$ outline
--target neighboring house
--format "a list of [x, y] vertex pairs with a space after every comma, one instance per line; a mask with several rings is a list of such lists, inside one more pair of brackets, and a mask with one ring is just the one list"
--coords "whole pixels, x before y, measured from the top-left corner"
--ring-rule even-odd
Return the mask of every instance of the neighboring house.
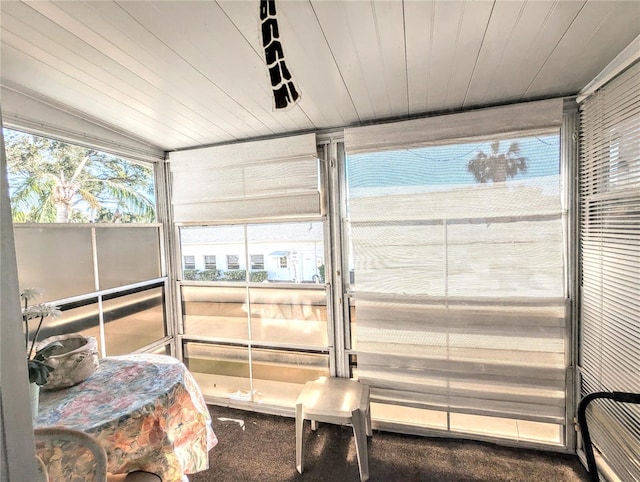
[[231, 229], [217, 228], [181, 228], [182, 270], [219, 270], [222, 277], [227, 270], [245, 270], [249, 264], [249, 271], [267, 271], [266, 281], [275, 282], [320, 282], [323, 276], [321, 268], [324, 264], [323, 232], [321, 223], [309, 223], [308, 230], [301, 230], [298, 223], [280, 225], [277, 230], [271, 229], [262, 229], [258, 226], [251, 226], [255, 229], [260, 229], [259, 241], [249, 242], [247, 259], [244, 244], [238, 241]]

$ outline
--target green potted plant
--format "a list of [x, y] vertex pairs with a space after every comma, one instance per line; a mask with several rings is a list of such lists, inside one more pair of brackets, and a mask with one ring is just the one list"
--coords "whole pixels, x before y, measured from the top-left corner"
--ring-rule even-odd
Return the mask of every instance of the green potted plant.
[[[24, 325], [25, 339], [25, 347], [27, 354], [28, 372], [31, 389], [32, 405], [32, 414], [36, 416], [38, 409], [39, 388], [46, 383], [50, 373], [55, 369], [46, 362], [56, 348], [62, 346], [60, 342], [55, 341], [44, 346], [37, 350], [35, 348], [39, 334], [45, 319], [50, 317], [55, 318], [59, 317], [61, 312], [58, 308], [50, 304], [44, 303], [29, 305], [32, 300], [42, 295], [43, 290], [36, 288], [24, 289], [20, 294], [22, 305], [22, 316]], [[29, 325], [32, 320], [38, 320], [33, 339], [29, 343]]]

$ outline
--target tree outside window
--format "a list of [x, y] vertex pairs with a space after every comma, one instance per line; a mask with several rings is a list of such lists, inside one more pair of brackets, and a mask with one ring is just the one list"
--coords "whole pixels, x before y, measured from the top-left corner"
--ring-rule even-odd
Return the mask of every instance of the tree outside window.
[[4, 129], [13, 222], [57, 223], [86, 222], [108, 223], [121, 222], [155, 222], [155, 204], [153, 172], [151, 167], [128, 161], [124, 159], [91, 149], [21, 132]]

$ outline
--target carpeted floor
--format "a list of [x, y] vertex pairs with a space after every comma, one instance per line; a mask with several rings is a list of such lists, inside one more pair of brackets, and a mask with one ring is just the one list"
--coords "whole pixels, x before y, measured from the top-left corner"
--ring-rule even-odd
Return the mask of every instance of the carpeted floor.
[[[305, 469], [302, 475], [297, 473], [295, 466], [295, 427], [293, 418], [274, 416], [215, 406], [210, 406], [214, 429], [220, 442], [210, 453], [210, 470], [189, 476], [190, 482], [252, 482], [323, 481], [334, 482], [359, 481], [359, 474], [351, 427], [322, 424], [316, 432], [311, 432], [308, 421], [305, 425]], [[371, 482], [413, 482], [492, 481], [579, 482], [588, 481], [588, 475], [576, 456], [503, 447], [487, 443], [402, 435], [374, 430], [373, 437], [369, 439], [369, 464]]]

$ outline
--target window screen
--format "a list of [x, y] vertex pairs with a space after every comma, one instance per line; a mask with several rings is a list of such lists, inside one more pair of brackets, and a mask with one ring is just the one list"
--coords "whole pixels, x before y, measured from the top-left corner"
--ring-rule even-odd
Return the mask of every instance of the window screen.
[[[367, 128], [345, 135], [347, 152], [348, 204], [353, 260], [357, 330], [358, 379], [370, 385], [375, 402], [461, 413], [565, 424], [566, 358], [565, 354], [567, 313], [565, 294], [563, 207], [561, 201], [559, 130], [560, 104], [532, 107], [532, 116], [518, 125], [519, 113], [488, 112], [482, 125], [475, 125], [482, 116], [448, 116], [444, 119], [419, 121], [387, 134], [385, 125], [375, 126], [376, 132], [368, 134]], [[502, 122], [513, 114], [511, 131], [531, 121], [542, 126], [545, 115], [550, 128], [508, 133]], [[454, 139], [433, 140], [439, 130], [446, 135], [453, 124], [459, 129]], [[485, 134], [465, 140], [454, 140], [478, 132]], [[421, 136], [431, 139], [418, 146]], [[400, 145], [394, 143], [393, 133], [397, 133]]]

